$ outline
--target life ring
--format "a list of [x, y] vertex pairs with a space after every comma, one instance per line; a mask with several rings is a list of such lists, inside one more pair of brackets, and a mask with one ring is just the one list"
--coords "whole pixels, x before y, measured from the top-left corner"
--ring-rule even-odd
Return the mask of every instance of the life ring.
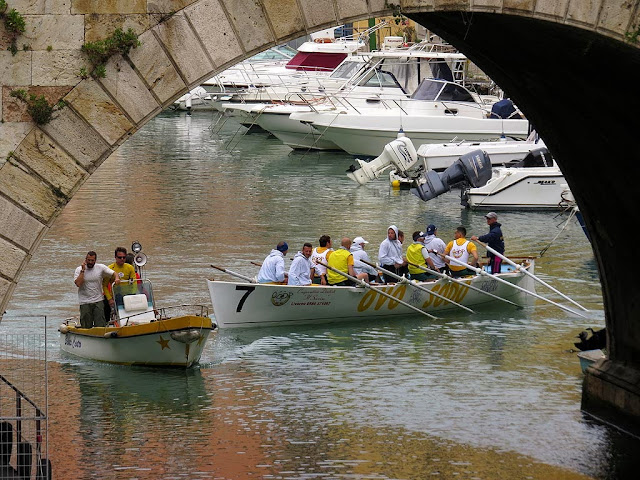
[[314, 42], [317, 43], [333, 43], [333, 39], [326, 37], [321, 37], [323, 38], [318, 38], [314, 39]]

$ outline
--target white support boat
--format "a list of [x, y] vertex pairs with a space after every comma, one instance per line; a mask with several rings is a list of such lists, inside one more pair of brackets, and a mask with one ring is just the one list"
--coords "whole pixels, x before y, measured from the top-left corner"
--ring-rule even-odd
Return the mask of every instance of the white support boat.
[[[219, 328], [257, 327], [342, 322], [383, 317], [404, 317], [417, 314], [399, 301], [405, 302], [427, 313], [432, 313], [459, 308], [432, 294], [403, 283], [365, 287], [300, 286], [207, 280], [216, 322]], [[496, 305], [501, 303], [490, 295], [468, 288], [449, 279], [441, 279], [436, 281], [419, 282], [419, 286], [466, 306]], [[529, 295], [488, 275], [479, 275], [460, 279], [465, 284], [521, 305], [528, 304]], [[504, 273], [497, 274], [501, 279], [535, 294], [534, 282], [531, 277], [510, 267], [504, 266]], [[534, 258], [527, 257], [517, 259], [530, 273], [534, 273]], [[390, 295], [396, 300], [390, 299], [378, 292]]]
[[463, 189], [461, 197], [461, 204], [472, 209], [499, 210], [563, 210], [575, 206], [575, 200], [562, 173], [549, 154], [543, 150], [533, 152], [517, 165], [510, 167], [498, 167], [493, 169], [492, 176], [485, 185]]
[[[59, 326], [59, 335], [60, 347], [64, 352], [83, 358], [116, 364], [133, 365], [183, 367], [188, 368], [198, 362], [211, 331], [215, 329], [209, 316], [207, 307], [200, 305], [182, 305], [160, 308], [155, 306], [155, 298], [150, 280], [141, 279], [130, 283], [113, 285], [113, 296], [116, 303], [115, 318], [105, 327], [81, 328], [79, 322], [69, 319]], [[137, 258], [146, 258], [139, 254]]]

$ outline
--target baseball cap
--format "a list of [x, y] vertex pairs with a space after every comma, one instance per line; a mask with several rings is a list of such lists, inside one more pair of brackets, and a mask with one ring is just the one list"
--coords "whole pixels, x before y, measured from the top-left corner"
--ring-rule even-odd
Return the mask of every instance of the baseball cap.
[[353, 240], [354, 245], [355, 244], [367, 244], [370, 243], [363, 238], [364, 237], [358, 236]]
[[436, 227], [435, 225], [431, 224], [427, 226], [426, 235], [432, 235], [435, 233]]
[[497, 219], [498, 217], [498, 215], [494, 212], [490, 212], [485, 215], [485, 218], [489, 219], [492, 218]]
[[276, 249], [281, 252], [285, 252], [288, 251], [288, 244], [285, 242], [282, 243], [284, 244], [277, 246], [276, 245]]
[[424, 238], [425, 236], [424, 232], [416, 232], [413, 236], [413, 240], [415, 241], [419, 238]]

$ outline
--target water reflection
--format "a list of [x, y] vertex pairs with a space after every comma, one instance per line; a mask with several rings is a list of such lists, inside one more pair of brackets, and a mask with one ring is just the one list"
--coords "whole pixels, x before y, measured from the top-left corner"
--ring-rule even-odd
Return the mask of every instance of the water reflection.
[[[162, 115], [153, 120], [103, 164], [60, 215], [24, 273], [0, 328], [16, 333], [32, 333], [42, 329], [42, 321], [25, 321], [24, 315], [48, 314], [49, 324], [52, 458], [55, 478], [311, 478], [423, 478], [437, 474], [445, 478], [615, 478], [631, 470], [638, 444], [589, 420], [580, 414], [581, 374], [576, 355], [568, 351], [580, 329], [603, 326], [602, 295], [589, 245], [578, 225], [569, 225], [536, 264], [536, 274], [593, 311], [587, 322], [540, 301], [521, 310], [484, 309], [473, 315], [450, 312], [434, 322], [418, 317], [329, 325], [222, 332], [206, 344], [200, 369], [185, 371], [114, 367], [60, 356], [56, 328], [62, 318], [77, 314], [77, 300], [71, 277], [87, 250], [96, 249], [99, 261], [110, 262], [114, 247], [140, 240], [149, 259], [147, 270], [161, 304], [209, 303], [204, 278], [212, 276], [211, 262], [251, 276], [257, 272], [251, 261], [260, 261], [279, 239], [295, 247], [326, 233], [334, 237], [363, 235], [374, 255], [390, 223], [400, 224], [407, 234], [434, 222], [446, 241], [460, 223], [471, 233], [487, 231], [483, 216], [460, 208], [456, 191], [424, 204], [407, 192], [395, 192], [382, 180], [357, 189], [344, 174], [353, 159], [340, 154], [293, 155], [274, 139], [252, 134], [227, 145], [236, 128], [228, 124], [219, 137], [210, 133], [211, 115]], [[545, 213], [501, 213], [509, 255], [536, 255], [558, 235], [557, 220]]]

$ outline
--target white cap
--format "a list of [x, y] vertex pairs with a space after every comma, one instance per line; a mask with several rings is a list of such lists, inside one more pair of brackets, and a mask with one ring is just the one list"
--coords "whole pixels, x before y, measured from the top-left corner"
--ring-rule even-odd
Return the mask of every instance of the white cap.
[[363, 238], [364, 237], [358, 236], [353, 240], [354, 245], [355, 244], [367, 244], [370, 243]]

